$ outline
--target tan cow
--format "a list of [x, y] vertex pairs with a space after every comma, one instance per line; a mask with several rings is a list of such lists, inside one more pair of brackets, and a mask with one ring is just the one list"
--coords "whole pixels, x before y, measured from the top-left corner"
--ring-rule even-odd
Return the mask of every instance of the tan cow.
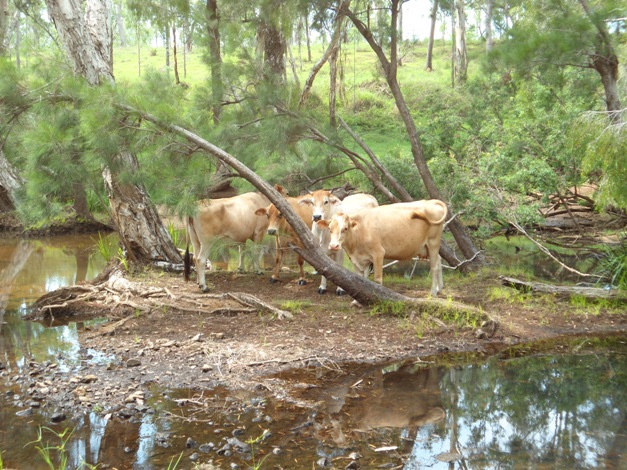
[[[378, 206], [377, 199], [368, 194], [357, 194], [346, 196], [342, 201], [329, 190], [318, 190], [302, 198], [299, 204], [312, 206], [313, 211], [312, 216], [313, 220], [312, 233], [322, 250], [339, 264], [343, 266], [343, 250], [336, 250], [332, 251], [328, 249], [330, 238], [330, 231], [314, 223], [320, 220], [329, 220], [335, 213], [340, 212], [350, 215], [359, 210]], [[317, 292], [322, 295], [327, 292], [327, 280], [325, 276], [321, 276], [321, 282]], [[345, 291], [339, 285], [336, 289], [336, 295], [344, 295]]]
[[[283, 253], [290, 243], [292, 243], [302, 248], [303, 244], [293, 228], [289, 224], [273, 203], [268, 206], [259, 208], [256, 212], [257, 216], [268, 224], [267, 233], [276, 237], [276, 250], [275, 265], [271, 279], [271, 282], [277, 282], [279, 278], [279, 273], [282, 263]], [[311, 230], [312, 224], [312, 210], [311, 206], [305, 205], [299, 205], [300, 200], [306, 196], [298, 197], [286, 197], [292, 208], [302, 219]], [[299, 267], [299, 285], [306, 285], [303, 266], [305, 261], [300, 254], [297, 259]], [[285, 239], [280, 238], [285, 236]]]
[[[205, 276], [205, 270], [209, 253], [212, 245], [218, 239], [225, 239], [236, 243], [243, 244], [249, 239], [256, 243], [261, 242], [267, 230], [267, 220], [256, 216], [254, 211], [259, 207], [268, 204], [269, 200], [261, 193], [250, 192], [229, 198], [199, 201], [197, 213], [194, 217], [188, 217], [186, 223], [188, 241], [185, 256], [185, 280], [189, 280], [190, 268], [189, 241], [192, 243], [198, 283], [203, 292], [208, 292]], [[255, 272], [259, 272], [260, 255], [253, 258]], [[242, 254], [240, 250], [240, 257], [238, 270], [243, 270]]]
[[374, 265], [374, 280], [382, 285], [383, 259], [406, 260], [419, 256], [430, 259], [430, 273], [432, 277], [431, 295], [436, 296], [443, 287], [442, 271], [439, 253], [444, 222], [447, 214], [447, 208], [444, 202], [437, 200], [428, 200], [386, 205], [359, 211], [350, 216], [342, 213], [335, 214], [330, 221], [319, 221], [319, 225], [329, 227], [331, 238], [329, 245], [330, 250], [344, 249], [358, 272], [368, 277], [370, 265]]

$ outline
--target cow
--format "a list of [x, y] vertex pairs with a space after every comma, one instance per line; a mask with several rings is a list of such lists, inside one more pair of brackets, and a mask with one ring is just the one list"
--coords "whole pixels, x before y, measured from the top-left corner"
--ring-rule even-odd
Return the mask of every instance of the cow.
[[[187, 246], [185, 254], [185, 281], [189, 280], [190, 266], [189, 241], [192, 243], [198, 283], [203, 292], [208, 292], [205, 276], [205, 270], [209, 253], [212, 245], [218, 239], [224, 239], [243, 245], [248, 239], [256, 243], [260, 243], [266, 233], [268, 225], [267, 221], [254, 215], [256, 209], [269, 203], [268, 199], [260, 193], [254, 192], [249, 192], [234, 197], [219, 199], [199, 201], [196, 215], [186, 219], [187, 239]], [[259, 263], [261, 256], [253, 258], [255, 272], [260, 272]], [[242, 253], [240, 248], [240, 256], [238, 270], [243, 271]]]
[[[316, 221], [323, 220], [328, 220], [336, 213], [340, 211], [349, 215], [361, 209], [378, 206], [377, 199], [368, 194], [357, 194], [346, 196], [342, 201], [329, 190], [317, 190], [301, 199], [299, 204], [312, 206], [312, 221], [313, 219], [312, 232], [315, 240], [326, 254], [333, 258], [338, 264], [343, 265], [343, 250], [332, 251], [328, 250], [330, 235], [329, 231], [318, 225]], [[318, 289], [318, 294], [325, 294], [327, 291], [327, 280], [325, 276], [322, 276], [320, 285]], [[336, 289], [336, 295], [344, 295], [345, 291], [339, 285]]]
[[[276, 237], [276, 249], [275, 266], [270, 281], [273, 283], [279, 281], [279, 273], [282, 262], [283, 252], [287, 247], [290, 242], [302, 248], [303, 245], [295, 230], [289, 225], [283, 216], [273, 203], [266, 207], [261, 207], [255, 212], [260, 219], [266, 221], [267, 225], [267, 233]], [[298, 197], [286, 197], [293, 210], [300, 216], [307, 226], [311, 229], [312, 225], [312, 210], [311, 206], [299, 204], [300, 200], [306, 196]], [[305, 261], [299, 253], [297, 260], [299, 267], [299, 276], [298, 285], [306, 285], [303, 266]], [[287, 236], [287, 242], [282, 240], [281, 236]]]
[[436, 297], [443, 287], [442, 270], [439, 252], [443, 227], [447, 214], [447, 205], [438, 199], [386, 205], [359, 211], [350, 216], [343, 213], [337, 213], [330, 219], [317, 222], [320, 226], [329, 228], [330, 236], [329, 250], [334, 251], [344, 248], [357, 271], [367, 278], [372, 263], [374, 270], [374, 281], [382, 284], [384, 258], [396, 260], [407, 260], [417, 256], [430, 259], [430, 273], [432, 277], [431, 295]]

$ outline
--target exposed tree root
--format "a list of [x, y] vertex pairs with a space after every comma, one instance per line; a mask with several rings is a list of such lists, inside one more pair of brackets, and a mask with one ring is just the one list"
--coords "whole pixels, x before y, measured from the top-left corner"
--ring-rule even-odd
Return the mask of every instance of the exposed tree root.
[[155, 288], [125, 279], [122, 269], [116, 269], [109, 272], [109, 276], [105, 279], [99, 278], [96, 284], [86, 284], [62, 288], [49, 293], [37, 300], [34, 311], [27, 318], [31, 320], [42, 321], [52, 321], [56, 319], [72, 317], [78, 314], [91, 314], [97, 316], [114, 312], [125, 317], [122, 320], [103, 329], [102, 334], [109, 334], [138, 312], [147, 313], [164, 308], [171, 312], [180, 312], [204, 315], [233, 315], [239, 313], [254, 313], [260, 311], [266, 311], [275, 315], [280, 319], [293, 319], [291, 313], [268, 304], [249, 294], [236, 292], [221, 294], [194, 294], [182, 293], [175, 295], [167, 288]]

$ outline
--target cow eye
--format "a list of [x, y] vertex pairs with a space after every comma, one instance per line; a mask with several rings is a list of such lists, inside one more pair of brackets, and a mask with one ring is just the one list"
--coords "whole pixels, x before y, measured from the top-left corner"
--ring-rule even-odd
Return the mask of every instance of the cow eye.
[[278, 216], [279, 219], [283, 218], [283, 216], [284, 215], [280, 214]]

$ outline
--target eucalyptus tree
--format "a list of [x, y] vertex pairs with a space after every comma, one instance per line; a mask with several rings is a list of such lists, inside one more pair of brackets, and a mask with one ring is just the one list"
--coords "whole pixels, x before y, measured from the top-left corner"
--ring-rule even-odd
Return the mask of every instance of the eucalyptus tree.
[[[389, 24], [389, 58], [385, 53], [383, 44], [377, 40], [367, 24], [350, 7], [345, 10], [346, 16], [350, 19], [375, 53], [383, 70], [385, 78], [392, 94], [397, 108], [405, 126], [409, 140], [414, 161], [426, 190], [431, 198], [443, 199], [442, 195], [433, 178], [428, 166], [427, 161], [417, 128], [405, 99], [397, 77], [398, 58], [397, 41], [397, 22], [401, 0], [391, 0], [389, 3], [390, 7]], [[457, 218], [450, 219], [448, 226], [456, 241], [462, 253], [468, 260], [477, 265], [485, 262], [483, 255], [478, 251], [469, 235], [462, 224]], [[450, 250], [442, 249], [441, 254], [450, 264], [458, 264], [456, 257]]]
[[[103, 128], [100, 135], [90, 136], [92, 144], [101, 146], [95, 153], [104, 160], [103, 178], [108, 197], [112, 219], [130, 260], [136, 262], [144, 262], [158, 259], [173, 262], [181, 262], [181, 256], [164, 227], [154, 205], [140, 182], [133, 181], [131, 175], [138, 173], [138, 161], [131, 148], [124, 139], [103, 132], [105, 123], [101, 123]], [[110, 3], [105, 0], [88, 0], [84, 6], [72, 0], [46, 0], [49, 14], [53, 20], [67, 58], [75, 75], [84, 79], [90, 86], [95, 88], [114, 85], [111, 50], [112, 42], [112, 33], [108, 19]], [[125, 128], [126, 124], [120, 121], [119, 128]]]
[[[21, 187], [23, 182], [21, 177], [9, 160], [6, 157], [4, 151], [4, 139], [0, 143], [0, 212], [15, 210], [16, 196], [16, 192]], [[0, 60], [3, 60], [7, 54], [9, 20], [10, 16], [8, 0], [0, 0]]]

